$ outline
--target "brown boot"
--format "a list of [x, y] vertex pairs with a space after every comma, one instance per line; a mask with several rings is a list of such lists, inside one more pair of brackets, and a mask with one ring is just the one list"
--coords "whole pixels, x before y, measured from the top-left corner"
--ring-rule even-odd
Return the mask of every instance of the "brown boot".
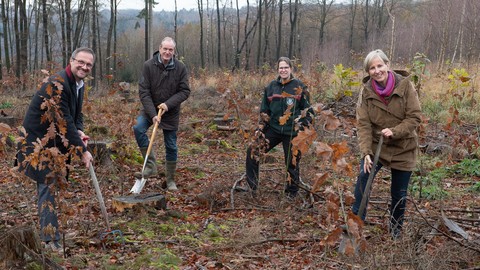
[[[148, 157], [143, 174], [143, 178], [147, 178], [158, 173], [157, 170], [157, 166], [155, 156], [153, 152], [154, 151], [151, 151]], [[141, 153], [145, 160], [146, 153], [148, 148], [140, 148]], [[141, 179], [142, 177], [142, 171], [138, 172], [134, 173], [135, 178]], [[142, 167], [143, 169], [143, 165], [142, 163]]]
[[175, 183], [175, 174], [177, 161], [166, 161], [166, 181], [167, 189], [171, 191], [175, 191], [178, 190], [178, 189]]

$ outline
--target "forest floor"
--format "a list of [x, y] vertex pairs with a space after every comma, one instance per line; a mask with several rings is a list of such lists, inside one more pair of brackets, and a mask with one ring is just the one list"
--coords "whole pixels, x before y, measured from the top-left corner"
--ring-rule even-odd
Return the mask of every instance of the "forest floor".
[[[77, 162], [70, 174], [68, 184], [61, 193], [61, 229], [64, 236], [65, 253], [57, 254], [41, 249], [37, 251], [57, 265], [69, 269], [436, 269], [480, 269], [480, 192], [470, 188], [480, 181], [475, 171], [468, 175], [459, 172], [455, 164], [464, 159], [454, 159], [456, 149], [451, 148], [452, 133], [430, 124], [423, 135], [422, 151], [419, 155], [420, 167], [412, 178], [404, 230], [400, 239], [393, 240], [388, 233], [389, 171], [383, 170], [374, 182], [367, 220], [363, 233], [367, 245], [354, 254], [344, 254], [338, 250], [342, 237], [331, 236], [345, 221], [345, 217], [351, 207], [355, 176], [358, 171], [358, 159], [354, 125], [354, 102], [348, 98], [329, 106], [343, 125], [335, 132], [324, 131], [321, 126], [316, 126], [319, 141], [346, 142], [349, 148], [346, 159], [354, 171], [349, 175], [332, 171], [332, 165], [319, 158], [311, 151], [304, 154], [300, 165], [302, 181], [312, 186], [317, 174], [329, 172], [329, 176], [315, 194], [302, 190], [296, 198], [288, 199], [283, 192], [285, 181], [282, 148], [278, 147], [271, 151], [261, 164], [260, 187], [255, 197], [249, 192], [236, 192], [233, 185], [246, 186], [244, 177], [246, 141], [241, 124], [233, 122], [234, 131], [220, 131], [213, 121], [218, 113], [225, 113], [228, 109], [218, 105], [221, 96], [207, 90], [194, 93], [182, 109], [181, 124], [178, 134], [179, 158], [176, 177], [179, 192], [167, 192], [161, 188], [164, 150], [161, 133], [157, 134], [155, 148], [160, 170], [159, 176], [148, 180], [142, 193], [158, 192], [166, 196], [167, 209], [157, 209], [152, 206], [137, 207], [120, 212], [113, 205], [114, 198], [127, 195], [135, 180], [133, 173], [141, 170], [142, 162], [131, 129], [138, 110], [139, 102], [127, 103], [117, 95], [92, 98], [85, 104], [86, 130], [93, 140], [107, 140], [113, 161], [94, 166], [107, 207], [111, 229], [122, 231], [124, 243], [118, 238], [106, 238], [103, 246], [100, 235], [106, 228], [88, 171]], [[4, 144], [4, 158], [0, 162], [0, 241], [9, 231], [32, 225], [38, 233], [35, 183], [23, 177], [17, 177], [12, 167], [15, 148]], [[27, 254], [20, 258], [0, 262], [1, 269], [42, 269], [42, 263]], [[435, 174], [442, 168], [452, 169], [435, 179]], [[424, 179], [440, 180], [436, 187]], [[457, 225], [456, 229], [448, 229], [447, 222]], [[6, 255], [14, 251], [3, 250]], [[462, 238], [462, 231], [469, 235]], [[257, 110], [250, 108], [252, 114]], [[461, 128], [468, 131], [468, 126]]]

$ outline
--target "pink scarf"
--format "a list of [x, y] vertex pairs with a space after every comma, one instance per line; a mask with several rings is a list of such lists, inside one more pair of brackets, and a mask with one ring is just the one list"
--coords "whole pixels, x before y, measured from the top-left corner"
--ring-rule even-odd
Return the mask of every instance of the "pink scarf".
[[385, 87], [383, 87], [374, 80], [372, 78], [372, 86], [375, 92], [380, 98], [385, 105], [388, 105], [388, 101], [385, 98], [390, 96], [393, 92], [395, 83], [395, 78], [392, 72], [388, 71], [388, 74], [387, 83]]

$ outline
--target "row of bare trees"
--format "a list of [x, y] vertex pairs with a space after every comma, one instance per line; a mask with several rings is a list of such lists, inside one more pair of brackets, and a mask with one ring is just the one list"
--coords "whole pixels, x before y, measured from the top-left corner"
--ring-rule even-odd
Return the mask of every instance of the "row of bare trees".
[[94, 72], [96, 78], [114, 78], [120, 80], [135, 80], [144, 60], [149, 58], [164, 36], [172, 36], [176, 39], [179, 57], [193, 70], [229, 69], [228, 70], [269, 68], [279, 56], [288, 56], [297, 60], [306, 68], [322, 63], [328, 66], [340, 63], [350, 66], [359, 65], [365, 52], [377, 48], [386, 50], [394, 62], [408, 63], [417, 52], [423, 53], [441, 69], [454, 63], [470, 64], [478, 62], [480, 55], [479, 27], [480, 1], [475, 0], [251, 0], [241, 7], [238, 0], [197, 0], [198, 10], [175, 10], [172, 17], [166, 16], [167, 12], [152, 12], [156, 3], [151, 0], [145, 0], [145, 5], [129, 26], [118, 30], [118, 25], [123, 22], [125, 11], [117, 9], [121, 0], [79, 0], [74, 3], [70, 0], [1, 0], [0, 76], [11, 71], [17, 76], [42, 68], [51, 68], [65, 65], [73, 49], [80, 46], [91, 46], [97, 53], [97, 63]]
[[116, 24], [117, 0], [110, 0], [110, 21], [108, 30], [104, 31], [101, 26], [103, 22], [99, 12], [100, 4], [98, 0], [80, 0], [73, 5], [72, 0], [40, 0], [36, 1], [18, 0], [1, 0], [2, 31], [1, 54], [1, 65], [0, 79], [4, 72], [14, 72], [17, 77], [21, 77], [24, 73], [41, 68], [52, 69], [60, 65], [65, 66], [73, 49], [82, 46], [89, 46], [97, 52], [97, 58], [105, 61], [98, 61], [97, 67], [101, 74], [105, 70], [110, 70], [112, 50], [115, 51]]

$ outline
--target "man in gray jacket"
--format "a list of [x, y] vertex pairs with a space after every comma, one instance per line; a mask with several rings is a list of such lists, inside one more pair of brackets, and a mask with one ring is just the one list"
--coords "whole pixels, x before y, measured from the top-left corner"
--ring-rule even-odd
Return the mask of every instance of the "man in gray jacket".
[[[166, 158], [166, 181], [168, 190], [177, 190], [174, 178], [176, 167], [178, 154], [177, 141], [177, 133], [179, 121], [181, 103], [189, 97], [190, 93], [187, 70], [184, 64], [175, 59], [175, 41], [169, 37], [165, 37], [162, 41], [159, 47], [159, 51], [154, 53], [152, 58], [146, 61], [144, 64], [141, 78], [139, 82], [139, 95], [143, 107], [133, 128], [136, 140], [139, 147], [144, 158], [148, 158], [144, 172], [144, 178], [157, 174], [157, 167], [155, 157], [153, 151], [146, 157], [149, 141], [147, 131], [154, 123], [159, 121], [159, 127], [163, 130]], [[164, 111], [161, 120], [157, 117], [159, 107]], [[142, 172], [136, 172], [135, 177], [142, 178]]]

